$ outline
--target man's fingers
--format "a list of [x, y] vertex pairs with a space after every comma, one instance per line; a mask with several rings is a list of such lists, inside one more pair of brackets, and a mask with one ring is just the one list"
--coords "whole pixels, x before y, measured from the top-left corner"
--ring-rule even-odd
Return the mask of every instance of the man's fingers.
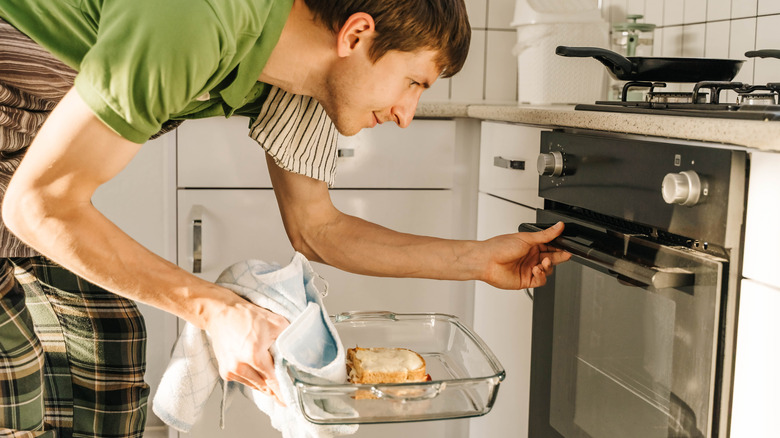
[[558, 250], [560, 251], [556, 251], [544, 252], [540, 254], [543, 259], [548, 259], [553, 266], [569, 260], [571, 258], [571, 254], [568, 252]]
[[239, 383], [243, 384], [253, 389], [263, 392], [267, 391], [266, 385], [259, 383], [263, 381], [258, 374], [252, 370], [255, 374], [251, 377], [247, 377], [248, 372], [245, 370], [251, 370], [251, 367], [246, 366], [241, 368], [241, 374], [231, 372], [226, 375], [225, 379], [229, 381], [235, 381]]
[[537, 232], [533, 232], [525, 233], [526, 235], [523, 240], [524, 240], [530, 244], [541, 244], [549, 242], [560, 235], [564, 228], [563, 222], [559, 222], [548, 228]]

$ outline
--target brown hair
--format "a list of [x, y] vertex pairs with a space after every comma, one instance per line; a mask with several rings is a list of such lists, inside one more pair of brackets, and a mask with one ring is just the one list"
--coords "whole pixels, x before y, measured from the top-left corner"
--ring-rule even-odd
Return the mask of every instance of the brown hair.
[[341, 28], [348, 17], [355, 13], [363, 12], [372, 16], [375, 22], [376, 36], [368, 53], [374, 63], [390, 50], [409, 52], [420, 50], [433, 50], [439, 53], [434, 60], [442, 72], [442, 77], [451, 77], [461, 70], [468, 54], [471, 32], [464, 1], [460, 0], [304, 0], [307, 6], [318, 20], [335, 32]]

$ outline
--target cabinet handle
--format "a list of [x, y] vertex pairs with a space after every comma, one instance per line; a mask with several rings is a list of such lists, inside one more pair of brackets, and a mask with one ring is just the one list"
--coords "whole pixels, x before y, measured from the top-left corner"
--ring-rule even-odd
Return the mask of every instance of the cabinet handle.
[[521, 160], [513, 160], [504, 158], [500, 156], [496, 156], [494, 159], [494, 166], [509, 169], [521, 170], [525, 170], [525, 161]]
[[340, 157], [353, 157], [355, 152], [354, 149], [350, 148], [341, 148], [337, 150], [337, 156]]
[[193, 264], [192, 273], [202, 273], [202, 221], [199, 217], [193, 220]]

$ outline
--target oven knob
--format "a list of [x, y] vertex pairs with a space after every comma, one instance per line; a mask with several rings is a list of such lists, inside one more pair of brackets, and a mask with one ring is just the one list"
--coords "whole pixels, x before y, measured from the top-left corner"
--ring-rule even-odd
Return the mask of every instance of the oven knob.
[[558, 151], [554, 151], [549, 153], [540, 153], [537, 159], [537, 171], [542, 176], [551, 176], [555, 177], [563, 175], [564, 166], [564, 162], [562, 153]]
[[695, 171], [689, 170], [678, 173], [670, 173], [665, 176], [662, 183], [662, 194], [664, 201], [668, 204], [677, 204], [687, 206], [692, 206], [698, 203], [702, 195], [706, 195], [706, 185]]

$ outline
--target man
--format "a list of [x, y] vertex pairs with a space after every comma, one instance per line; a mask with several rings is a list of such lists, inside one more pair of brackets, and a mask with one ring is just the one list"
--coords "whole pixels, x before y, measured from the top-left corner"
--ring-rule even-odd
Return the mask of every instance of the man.
[[[455, 75], [465, 60], [470, 33], [463, 0], [352, 0], [82, 0], [6, 0], [0, 4], [0, 76], [1, 178], [13, 176], [3, 199], [3, 222], [29, 248], [3, 233], [0, 279], [0, 433], [33, 436], [141, 436], [148, 388], [143, 381], [144, 324], [131, 300], [145, 302], [189, 321], [210, 333], [222, 376], [268, 393], [277, 389], [269, 347], [289, 322], [220, 287], [200, 279], [159, 258], [120, 231], [89, 203], [96, 188], [119, 173], [149, 137], [172, 127], [168, 121], [219, 115], [247, 114], [267, 155], [268, 166], [290, 242], [307, 257], [352, 272], [370, 275], [461, 280], [478, 279], [509, 290], [537, 286], [569, 255], [544, 245], [561, 232], [561, 225], [539, 233], [503, 235], [483, 242], [446, 240], [398, 233], [338, 212], [329, 200], [327, 183], [289, 165], [284, 156], [296, 144], [275, 148], [273, 138], [297, 138], [313, 124], [329, 119], [345, 136], [390, 120], [405, 128], [412, 119], [420, 94], [440, 76]], [[276, 122], [285, 122], [286, 107], [269, 103], [274, 90], [312, 98], [328, 117], [292, 117], [298, 134], [287, 137], [276, 132]], [[75, 87], [58, 91], [48, 80], [74, 78]], [[53, 111], [47, 104], [59, 101]]]

